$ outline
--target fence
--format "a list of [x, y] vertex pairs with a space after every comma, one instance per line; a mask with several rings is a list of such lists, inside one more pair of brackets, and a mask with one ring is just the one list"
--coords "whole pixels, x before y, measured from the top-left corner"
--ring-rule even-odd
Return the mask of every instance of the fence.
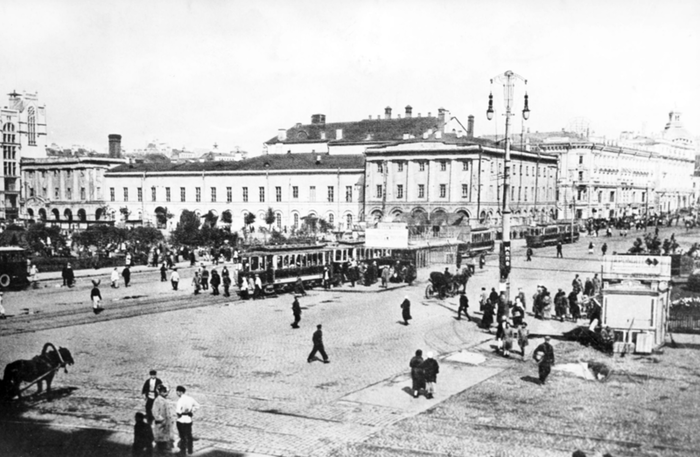
[[700, 333], [700, 317], [692, 316], [684, 316], [680, 317], [670, 317], [668, 321], [668, 331], [672, 333]]

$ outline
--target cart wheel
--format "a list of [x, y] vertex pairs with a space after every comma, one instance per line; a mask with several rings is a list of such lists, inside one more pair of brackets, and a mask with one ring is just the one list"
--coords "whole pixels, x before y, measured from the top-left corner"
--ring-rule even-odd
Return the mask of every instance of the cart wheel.
[[425, 298], [430, 299], [428, 298], [432, 298], [435, 294], [435, 291], [433, 286], [432, 284], [428, 284], [425, 291]]
[[9, 275], [7, 274], [4, 274], [0, 275], [0, 286], [2, 286], [4, 288], [9, 286], [11, 281], [11, 279]]

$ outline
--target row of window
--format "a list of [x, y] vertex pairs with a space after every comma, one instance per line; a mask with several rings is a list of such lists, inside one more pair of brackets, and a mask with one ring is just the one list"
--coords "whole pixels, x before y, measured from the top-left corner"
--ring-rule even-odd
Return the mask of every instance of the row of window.
[[[522, 177], [522, 175], [529, 176], [532, 172], [532, 176], [547, 177], [547, 170], [549, 170], [549, 178], [552, 178], [553, 172], [553, 168], [551, 167], [521, 165], [519, 167], [519, 172]], [[439, 161], [440, 171], [447, 171], [447, 167], [448, 161], [445, 160]], [[384, 162], [377, 162], [377, 173], [384, 173]], [[404, 172], [404, 162], [396, 162], [397, 172]], [[418, 161], [419, 171], [424, 172], [427, 161]], [[462, 161], [462, 171], [469, 171], [469, 161]], [[491, 173], [495, 173], [495, 161], [490, 162]], [[502, 173], [503, 169], [503, 162], [499, 162], [499, 173]], [[517, 166], [513, 166], [513, 175], [517, 175]]]
[[[527, 201], [528, 189], [527, 187], [515, 186], [511, 186], [511, 200], [515, 201], [516, 195], [516, 188], [518, 193], [518, 201], [523, 195], [523, 201]], [[447, 198], [447, 184], [439, 184], [439, 198]], [[469, 198], [469, 184], [461, 184], [461, 198]], [[417, 193], [417, 198], [421, 199], [425, 198], [425, 184], [418, 184]], [[384, 189], [383, 185], [376, 185], [376, 198], [385, 199]], [[396, 190], [396, 199], [400, 199], [404, 198], [404, 185], [398, 184]], [[501, 192], [501, 187], [498, 185], [497, 192], [497, 199], [500, 200]], [[550, 187], [547, 193], [547, 199], [551, 198], [552, 191]], [[534, 187], [530, 187], [532, 196], [535, 192]], [[541, 192], [545, 192], [547, 188], [543, 187]], [[490, 186], [491, 193], [493, 193], [493, 186]]]
[[[326, 201], [331, 202], [335, 201], [335, 186], [327, 186]], [[241, 201], [246, 202], [250, 201], [249, 187], [241, 187]], [[266, 202], [266, 188], [261, 185], [258, 189], [258, 202]], [[352, 186], [345, 186], [345, 202], [353, 202]], [[312, 202], [316, 202], [316, 186], [309, 186], [308, 201]], [[281, 185], [275, 188], [275, 202], [283, 202], [283, 194]], [[226, 202], [229, 203], [233, 202], [233, 187], [226, 187]], [[216, 187], [210, 187], [210, 202], [217, 202], [218, 196]], [[195, 202], [202, 202], [202, 187], [195, 187]], [[187, 202], [187, 189], [184, 187], [180, 187], [180, 202]], [[151, 187], [151, 201], [158, 202], [157, 187]], [[292, 199], [299, 199], [299, 186], [292, 186]], [[165, 187], [165, 202], [171, 202], [171, 187]], [[128, 202], [130, 197], [128, 187], [123, 187], [123, 201]], [[110, 201], [116, 202], [116, 189], [112, 187], [110, 190]], [[138, 186], [137, 191], [137, 201], [143, 201], [142, 188]]]
[[[59, 187], [54, 187], [54, 200], [61, 200], [61, 193]], [[65, 196], [66, 200], [72, 200], [73, 197], [71, 188], [65, 188]], [[80, 189], [80, 200], [86, 200], [86, 188], [82, 187]], [[43, 186], [41, 196], [48, 199], [48, 188]], [[35, 197], [35, 190], [33, 187], [29, 187], [28, 190], [29, 197]], [[96, 187], [97, 195], [101, 194], [100, 193], [100, 188]]]

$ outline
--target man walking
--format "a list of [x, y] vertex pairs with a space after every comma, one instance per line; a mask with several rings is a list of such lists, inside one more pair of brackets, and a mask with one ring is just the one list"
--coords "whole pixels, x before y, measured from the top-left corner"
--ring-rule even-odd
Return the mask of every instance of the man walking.
[[193, 453], [192, 427], [193, 421], [193, 413], [201, 406], [194, 399], [186, 394], [186, 387], [177, 385], [176, 392], [179, 398], [176, 405], [176, 411], [177, 419], [176, 424], [180, 440], [180, 451], [183, 455], [186, 451], [189, 455]]
[[550, 343], [550, 336], [545, 336], [545, 341], [536, 348], [533, 354], [533, 357], [539, 365], [539, 378], [541, 385], [544, 385], [549, 374], [550, 374], [552, 365], [555, 363], [555, 358], [553, 348]]
[[422, 369], [423, 375], [426, 385], [425, 389], [426, 393], [426, 398], [432, 399], [434, 395], [434, 388], [436, 381], [436, 377], [439, 372], [439, 366], [438, 362], [434, 359], [434, 355], [432, 352], [428, 352], [425, 360], [421, 363], [420, 368]]
[[299, 328], [299, 323], [301, 319], [301, 309], [300, 304], [296, 295], [292, 304], [292, 309], [294, 318], [294, 322], [291, 324], [292, 328], [297, 329]]
[[70, 263], [67, 263], [65, 267], [63, 268], [62, 273], [63, 284], [64, 286], [72, 288], [74, 285], [75, 276]]
[[324, 348], [322, 330], [322, 325], [318, 323], [317, 329], [314, 333], [312, 339], [313, 344], [313, 348], [307, 359], [307, 363], [311, 363], [315, 357], [316, 353], [319, 352], [323, 358], [323, 363], [328, 363], [330, 362]]
[[220, 284], [221, 280], [219, 275], [216, 269], [212, 269], [211, 274], [210, 283], [212, 290], [212, 295], [219, 295], [219, 290], [218, 288]]
[[154, 417], [152, 411], [154, 402], [158, 394], [158, 389], [162, 382], [157, 376], [157, 370], [150, 370], [149, 377], [145, 382], [142, 388], [142, 394], [146, 400], [146, 416], [149, 424], [153, 422]]
[[404, 321], [404, 325], [409, 325], [408, 321], [412, 319], [412, 317], [410, 313], [410, 308], [411, 304], [409, 299], [406, 295], [404, 300], [400, 306], [402, 310], [402, 317]]
[[468, 313], [469, 302], [467, 296], [466, 298], [466, 294], [462, 291], [460, 294], [460, 298], [458, 311], [458, 315], [457, 320], [461, 320], [461, 314], [464, 313], [465, 317], [471, 322], [471, 318]]
[[533, 252], [532, 248], [528, 247], [526, 253], [526, 261], [532, 261], [532, 258]]
[[122, 275], [124, 279], [125, 285], [125, 287], [129, 287], [130, 280], [131, 278], [131, 274], [129, 265], [126, 265], [122, 272]]
[[209, 272], [206, 268], [202, 262], [201, 267], [200, 277], [201, 281], [201, 286], [203, 290], [208, 290], [209, 282]]
[[119, 275], [117, 267], [115, 267], [111, 273], [110, 277], [111, 285], [112, 288], [118, 288], [119, 286]]
[[608, 248], [607, 243], [604, 243], [601, 248], [602, 255], [605, 256]]
[[171, 275], [171, 284], [174, 291], [178, 291], [178, 286], [180, 279], [179, 272], [178, 274], [177, 268], [173, 268]]
[[562, 249], [562, 244], [561, 240], [558, 240], [556, 246], [556, 257], [559, 258], [563, 258]]

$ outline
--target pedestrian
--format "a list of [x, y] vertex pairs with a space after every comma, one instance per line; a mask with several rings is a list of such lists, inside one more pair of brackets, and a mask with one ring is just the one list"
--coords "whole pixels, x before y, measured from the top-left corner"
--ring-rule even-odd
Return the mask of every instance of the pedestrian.
[[595, 298], [591, 298], [590, 303], [590, 309], [588, 314], [589, 316], [589, 330], [593, 333], [601, 322], [601, 316], [602, 310], [600, 305]]
[[63, 286], [71, 288], [74, 286], [75, 279], [74, 272], [70, 263], [67, 263], [65, 267], [63, 268], [62, 272]]
[[330, 363], [329, 359], [325, 351], [323, 340], [322, 325], [318, 323], [317, 329], [314, 333], [312, 339], [313, 344], [313, 348], [311, 352], [307, 358], [307, 362], [311, 363], [315, 358], [316, 353], [319, 352], [323, 359], [323, 363]]
[[152, 409], [153, 417], [153, 432], [157, 450], [163, 452], [169, 452], [172, 448], [174, 435], [172, 426], [173, 420], [173, 415], [171, 407], [166, 399], [169, 393], [167, 386], [162, 384], [156, 388], [157, 394], [154, 400]]
[[330, 274], [328, 268], [329, 267], [324, 267], [323, 275], [322, 276], [323, 286], [325, 290], [329, 290], [330, 288]]
[[160, 268], [161, 282], [166, 282], [167, 280], [167, 269], [166, 264], [167, 263], [163, 262]]
[[244, 276], [241, 277], [240, 292], [241, 298], [244, 300], [248, 300], [250, 297], [247, 278]]
[[486, 259], [485, 254], [483, 253], [481, 253], [479, 259], [479, 265], [480, 269], [483, 269], [485, 265]]
[[221, 273], [224, 292], [223, 296], [228, 297], [230, 297], [230, 293], [229, 290], [231, 283], [231, 281], [230, 274], [226, 266], [224, 266], [222, 270], [222, 275]]
[[518, 329], [517, 337], [518, 339], [518, 344], [521, 350], [521, 358], [524, 359], [525, 352], [527, 345], [528, 347], [529, 330], [527, 327], [527, 323], [523, 322]]
[[409, 367], [411, 368], [412, 390], [414, 399], [418, 397], [421, 390], [424, 389], [424, 382], [423, 371], [420, 365], [423, 363], [422, 350], [418, 349], [415, 353], [414, 357], [412, 357], [409, 363]]
[[524, 292], [521, 287], [519, 287], [517, 297], [519, 298], [523, 308], [523, 316], [524, 318], [524, 314], [527, 308], [526, 301], [526, 296]]
[[391, 274], [388, 266], [384, 266], [381, 273], [381, 287], [386, 288], [388, 288], [388, 283], [391, 276]]
[[295, 294], [302, 296], [307, 296], [306, 292], [304, 288], [303, 282], [300, 276], [298, 276], [296, 281], [295, 284]]
[[435, 387], [437, 374], [439, 373], [439, 366], [438, 362], [434, 358], [434, 353], [429, 351], [427, 354], [425, 359], [420, 366], [425, 382], [426, 398], [431, 399], [434, 397]]
[[532, 259], [533, 251], [531, 247], [528, 247], [526, 253], [526, 261], [532, 261]]
[[408, 321], [412, 319], [412, 317], [410, 313], [410, 308], [411, 304], [409, 299], [406, 295], [405, 298], [403, 302], [402, 302], [400, 306], [402, 310], [402, 317], [404, 321], [404, 325], [409, 325]]
[[573, 320], [576, 322], [581, 316], [578, 293], [577, 294], [575, 290], [571, 290], [573, 291], [568, 295], [568, 299], [569, 309]]
[[30, 283], [33, 289], [37, 289], [38, 287], [38, 283], [37, 276], [39, 271], [36, 265], [32, 264], [29, 269], [29, 275]]
[[479, 300], [480, 309], [483, 313], [487, 300], [488, 302], [488, 296], [486, 290], [486, 288], [482, 287], [481, 289], [480, 302]]
[[163, 383], [157, 376], [157, 370], [149, 370], [149, 378], [144, 383], [142, 390], [142, 394], [146, 401], [145, 409], [146, 411], [146, 417], [149, 423], [153, 423], [153, 415], [152, 411], [154, 402], [158, 395], [158, 389]]
[[357, 280], [357, 275], [358, 273], [356, 261], [352, 258], [351, 258], [349, 263], [348, 272], [348, 280], [350, 281], [351, 285], [350, 287], [355, 287], [355, 284]]
[[152, 456], [154, 436], [150, 425], [145, 421], [145, 417], [142, 412], [135, 413], [134, 440], [132, 447], [132, 456]]
[[523, 322], [525, 314], [525, 310], [522, 303], [520, 296], [516, 296], [514, 300], [514, 304], [512, 310], [512, 314], [513, 324], [516, 328], [520, 326]]
[[594, 252], [594, 245], [592, 241], [590, 243], [589, 241], [588, 252], [589, 254], [593, 254]]
[[129, 287], [130, 285], [131, 274], [129, 265], [128, 265], [126, 266], [125, 266], [122, 272], [122, 276], [123, 276], [125, 284], [125, 287]]
[[196, 263], [194, 250], [191, 250], [189, 254], [189, 256], [190, 266], [194, 266], [195, 264]]
[[536, 348], [533, 354], [533, 357], [538, 364], [539, 378], [541, 385], [545, 384], [547, 378], [551, 371], [551, 367], [555, 364], [555, 357], [553, 349], [550, 343], [550, 336], [545, 336], [545, 341]]
[[263, 292], [263, 288], [262, 281], [259, 275], [255, 274], [254, 289], [254, 297], [265, 299], [264, 293]]
[[295, 296], [292, 304], [292, 308], [294, 320], [295, 321], [291, 324], [292, 328], [297, 329], [299, 328], [299, 323], [301, 319], [301, 309], [300, 304], [297, 297]]
[[481, 322], [481, 328], [486, 329], [490, 332], [490, 328], [493, 322], [494, 312], [494, 305], [491, 299], [487, 299], [483, 310], [483, 314]]
[[93, 287], [90, 294], [90, 297], [93, 304], [93, 310], [94, 314], [99, 314], [103, 309], [101, 305], [102, 298], [101, 293], [99, 289], [100, 280], [92, 280]]
[[599, 295], [601, 291], [602, 283], [600, 278], [596, 272], [592, 280], [593, 286], [593, 296], [597, 296]]
[[201, 267], [200, 275], [201, 281], [201, 288], [204, 290], [208, 290], [209, 278], [209, 272], [206, 268], [204, 264], [202, 262]]
[[119, 286], [119, 275], [118, 268], [114, 267], [113, 271], [111, 273], [110, 278], [111, 288], [118, 288]]
[[210, 284], [212, 289], [212, 295], [219, 295], [219, 290], [218, 288], [221, 282], [221, 279], [218, 272], [217, 273], [216, 269], [212, 269], [211, 274], [210, 280]]
[[556, 317], [560, 319], [562, 323], [566, 314], [566, 293], [560, 288], [554, 298], [555, 312]]
[[201, 286], [201, 279], [199, 275], [199, 272], [195, 271], [194, 274], [192, 282], [193, 290], [193, 294], [197, 296], [200, 292]]
[[460, 294], [458, 313], [458, 315], [457, 319], [461, 321], [461, 315], [463, 312], [465, 316], [471, 323], [471, 318], [468, 313], [469, 301], [464, 291], [463, 290]]
[[178, 286], [180, 279], [179, 272], [178, 274], [177, 268], [173, 268], [171, 275], [171, 283], [173, 290], [177, 291], [178, 290]]
[[562, 248], [562, 244], [561, 240], [558, 240], [556, 246], [556, 257], [559, 258], [563, 258]]
[[0, 291], [0, 319], [6, 319], [7, 317], [5, 313], [5, 309], [3, 305], [4, 292]]
[[413, 282], [417, 278], [416, 269], [413, 263], [409, 263], [408, 267], [407, 265], [406, 277], [405, 279], [409, 286], [411, 286]]
[[589, 296], [593, 296], [594, 292], [594, 286], [592, 280], [588, 276], [585, 281], [584, 285], [583, 294]]
[[601, 248], [602, 255], [605, 256], [608, 249], [607, 243], [604, 243]]
[[256, 299], [256, 292], [255, 279], [252, 275], [248, 277], [248, 293], [251, 298], [252, 296], [252, 299]]
[[193, 454], [193, 441], [192, 437], [193, 415], [196, 410], [200, 407], [199, 403], [187, 394], [184, 386], [180, 385], [176, 387], [176, 393], [179, 398], [176, 405], [176, 414], [177, 418], [176, 423], [177, 428], [180, 439], [179, 445], [181, 453], [185, 454], [185, 450], [189, 454]]
[[509, 357], [509, 351], [508, 344], [510, 344], [509, 331], [510, 326], [506, 317], [507, 316], [500, 316], [496, 334], [497, 352], [499, 349], [504, 357]]

